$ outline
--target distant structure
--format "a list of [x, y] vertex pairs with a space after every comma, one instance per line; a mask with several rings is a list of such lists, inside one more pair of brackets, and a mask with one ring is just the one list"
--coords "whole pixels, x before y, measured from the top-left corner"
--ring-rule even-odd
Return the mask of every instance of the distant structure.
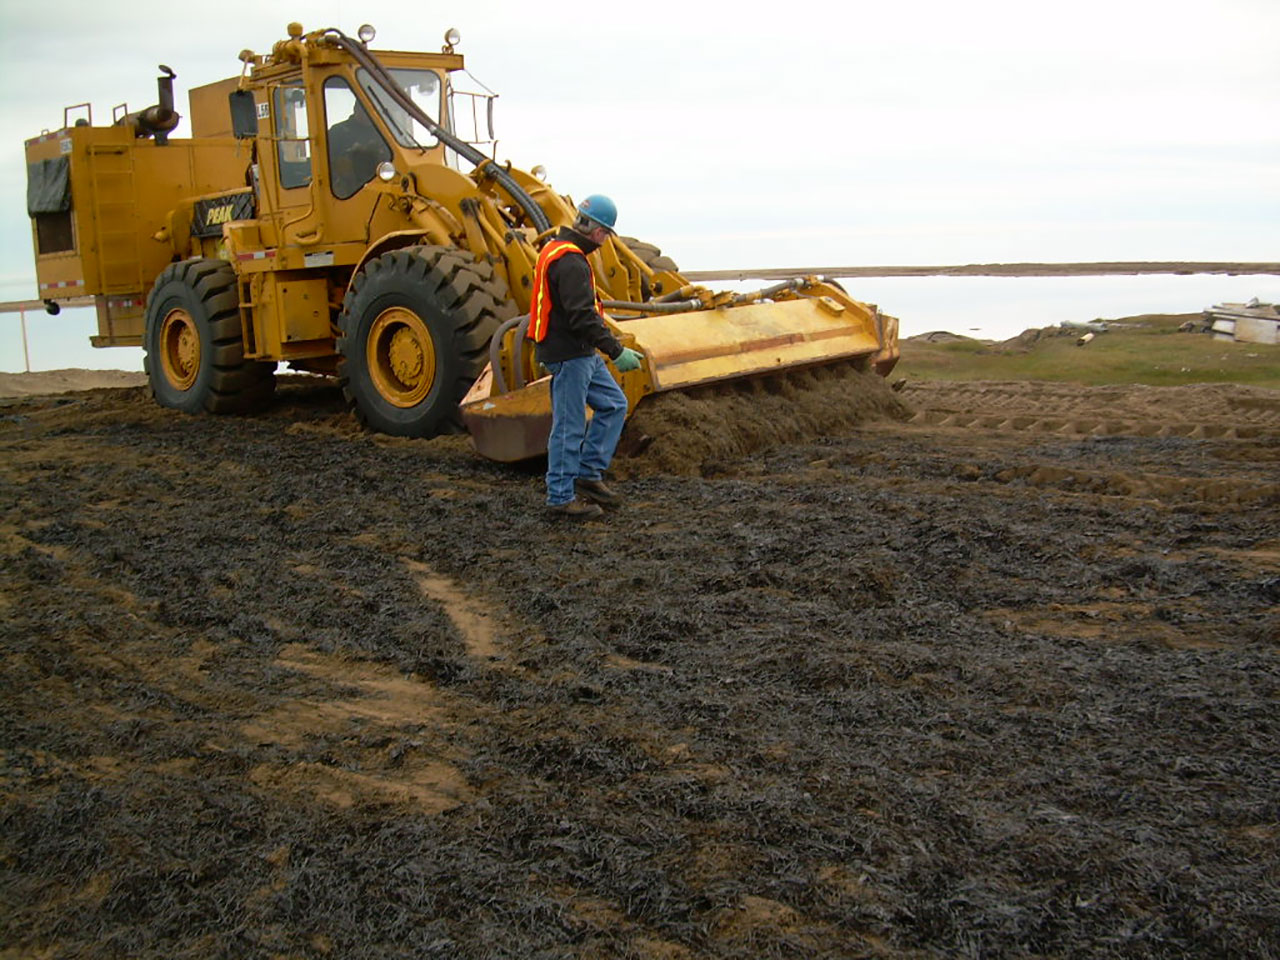
[[1255, 298], [1244, 304], [1227, 303], [1215, 305], [1203, 311], [1209, 330], [1215, 339], [1220, 339], [1272, 345], [1280, 344], [1280, 306], [1260, 302]]

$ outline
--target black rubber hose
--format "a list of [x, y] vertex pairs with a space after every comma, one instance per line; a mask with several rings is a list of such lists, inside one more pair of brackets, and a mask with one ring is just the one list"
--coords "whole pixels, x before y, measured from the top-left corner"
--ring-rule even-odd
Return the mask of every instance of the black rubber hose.
[[[514, 327], [518, 327], [522, 324], [527, 325], [528, 319], [527, 314], [509, 319], [501, 324], [491, 339], [489, 347], [490, 366], [498, 394], [505, 394], [508, 390], [502, 371], [500, 361], [501, 343], [506, 333]], [[520, 355], [520, 348], [523, 342], [523, 333], [518, 329], [516, 337], [516, 348], [513, 352], [516, 379], [521, 381], [516, 388], [523, 385], [519, 361]]]
[[525, 335], [528, 329], [529, 316], [525, 316], [522, 323], [517, 324], [513, 336], [512, 352], [513, 364], [514, 389], [519, 389], [525, 386], [522, 360], [523, 355]]
[[733, 303], [744, 303], [768, 299], [781, 292], [798, 289], [805, 284], [803, 278], [795, 278], [772, 285], [759, 291], [734, 296]]
[[523, 210], [539, 233], [549, 230], [552, 224], [535, 200], [518, 184], [508, 171], [469, 144], [455, 136], [426, 114], [405, 92], [361, 41], [351, 38], [339, 30], [331, 29], [325, 35], [331, 37], [363, 67], [395, 102], [445, 144], [500, 184]]
[[669, 314], [685, 312], [702, 308], [702, 301], [695, 299], [673, 302], [662, 302], [650, 301], [637, 303], [624, 301], [606, 300], [601, 301], [602, 306], [609, 309], [623, 310], [651, 314]]

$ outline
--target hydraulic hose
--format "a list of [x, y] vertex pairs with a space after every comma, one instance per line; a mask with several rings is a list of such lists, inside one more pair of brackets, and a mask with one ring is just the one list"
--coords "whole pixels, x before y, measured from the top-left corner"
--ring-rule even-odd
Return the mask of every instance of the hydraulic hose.
[[512, 350], [513, 366], [517, 382], [515, 390], [524, 385], [520, 367], [520, 361], [523, 345], [524, 334], [529, 318], [527, 314], [509, 319], [501, 324], [490, 341], [489, 350], [490, 367], [498, 393], [503, 394], [509, 392], [500, 364], [501, 346], [505, 334], [513, 328], [517, 328]]
[[350, 54], [374, 79], [397, 104], [441, 141], [503, 187], [525, 213], [539, 234], [551, 229], [552, 224], [535, 200], [520, 186], [507, 170], [486, 156], [470, 144], [456, 137], [429, 116], [412, 100], [363, 43], [336, 29], [330, 29], [323, 34]]
[[522, 362], [523, 356], [525, 335], [527, 331], [530, 317], [525, 315], [522, 322], [517, 324], [513, 336], [512, 351], [514, 388], [519, 389], [525, 386]]
[[704, 305], [697, 299], [681, 301], [671, 302], [661, 302], [651, 301], [638, 303], [612, 300], [601, 300], [602, 306], [609, 309], [623, 310], [651, 314], [670, 314], [686, 312], [699, 309]]
[[734, 296], [732, 303], [736, 304], [753, 302], [770, 298], [779, 293], [790, 290], [796, 290], [805, 285], [805, 278], [793, 278], [754, 292]]

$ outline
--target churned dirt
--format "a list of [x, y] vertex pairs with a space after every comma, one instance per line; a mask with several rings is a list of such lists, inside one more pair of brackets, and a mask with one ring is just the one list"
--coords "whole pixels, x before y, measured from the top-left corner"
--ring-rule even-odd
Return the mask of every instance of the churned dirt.
[[[539, 470], [483, 462], [461, 437], [411, 442], [361, 433], [331, 387], [287, 379], [271, 411], [245, 418], [191, 417], [154, 407], [139, 386], [6, 401], [0, 408], [0, 918], [0, 958], [429, 958], [1274, 957], [1280, 954], [1280, 393], [1231, 386], [1082, 388], [1050, 383], [919, 383], [895, 393], [857, 377], [821, 376], [796, 395], [786, 383], [676, 399], [637, 414], [619, 470], [628, 505], [601, 521], [572, 526], [543, 516]], [[805, 418], [842, 403], [830, 424]]]

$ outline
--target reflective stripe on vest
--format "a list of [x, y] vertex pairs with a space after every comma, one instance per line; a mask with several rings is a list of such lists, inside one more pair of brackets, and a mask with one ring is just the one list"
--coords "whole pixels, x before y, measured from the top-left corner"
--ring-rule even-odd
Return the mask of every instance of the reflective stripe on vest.
[[[542, 342], [547, 334], [552, 303], [549, 288], [547, 273], [551, 264], [566, 254], [575, 253], [585, 258], [583, 251], [576, 245], [569, 241], [553, 240], [542, 249], [535, 266], [532, 298], [530, 308], [530, 320], [527, 336], [535, 342]], [[596, 295], [596, 307], [598, 314], [602, 310], [598, 295]]]

